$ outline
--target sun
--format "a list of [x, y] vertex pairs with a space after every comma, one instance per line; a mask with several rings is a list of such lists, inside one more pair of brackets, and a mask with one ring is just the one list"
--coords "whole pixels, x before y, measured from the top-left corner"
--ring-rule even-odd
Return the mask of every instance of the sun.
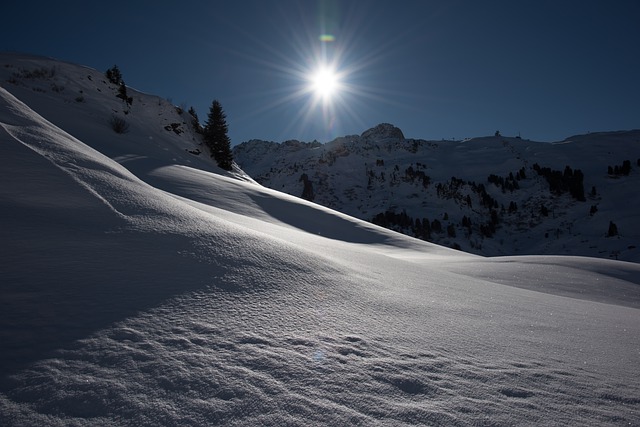
[[328, 66], [321, 66], [311, 74], [309, 78], [310, 84], [310, 88], [316, 95], [318, 97], [324, 101], [328, 101], [332, 99], [332, 97], [336, 95], [340, 87], [340, 82], [339, 77], [335, 70]]

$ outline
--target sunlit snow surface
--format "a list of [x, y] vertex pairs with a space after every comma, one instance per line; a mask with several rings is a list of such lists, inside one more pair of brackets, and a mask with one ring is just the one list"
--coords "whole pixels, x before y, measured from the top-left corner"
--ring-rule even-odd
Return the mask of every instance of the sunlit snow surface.
[[[409, 238], [247, 182], [213, 173], [181, 160], [178, 149], [144, 159], [142, 139], [150, 140], [140, 126], [124, 137], [90, 124], [49, 123], [57, 117], [43, 100], [37, 112], [0, 87], [0, 291], [0, 425], [439, 425], [639, 425], [640, 417], [640, 268], [638, 264], [574, 257], [515, 257], [490, 259], [468, 255]], [[151, 140], [161, 139], [163, 130], [159, 127]]]

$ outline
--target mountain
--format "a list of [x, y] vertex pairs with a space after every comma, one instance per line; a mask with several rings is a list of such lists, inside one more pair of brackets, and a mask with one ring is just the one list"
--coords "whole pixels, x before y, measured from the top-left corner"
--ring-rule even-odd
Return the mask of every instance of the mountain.
[[341, 137], [325, 144], [288, 141], [281, 143], [253, 140], [234, 147], [234, 157], [239, 165], [259, 183], [415, 237], [468, 252], [488, 256], [527, 254], [578, 255], [640, 262], [640, 199], [634, 196], [640, 186], [640, 130], [596, 133], [575, 136], [558, 143], [543, 143], [499, 135], [456, 141], [432, 141], [405, 138], [401, 130], [390, 124], [381, 124], [358, 135]]
[[[166, 101], [127, 87], [125, 100], [96, 70], [43, 58], [0, 54], [0, 399], [0, 425], [105, 425], [459, 425], [635, 425], [640, 419], [640, 351], [640, 265], [616, 260], [558, 256], [480, 257], [413, 238], [256, 184], [238, 168], [226, 173], [199, 151], [198, 137], [189, 131], [188, 120]], [[130, 123], [128, 132], [116, 133], [110, 122], [113, 113]]]

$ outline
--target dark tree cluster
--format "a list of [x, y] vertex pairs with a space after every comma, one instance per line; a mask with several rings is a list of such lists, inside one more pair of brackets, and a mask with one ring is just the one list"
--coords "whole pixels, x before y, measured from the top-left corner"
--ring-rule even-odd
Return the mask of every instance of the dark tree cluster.
[[[469, 185], [474, 192], [478, 194], [481, 201], [481, 206], [491, 209], [493, 208], [497, 209], [499, 205], [497, 201], [487, 193], [486, 188], [483, 184], [477, 184], [472, 181], [467, 182], [461, 179], [454, 177], [452, 177], [448, 183], [438, 183], [436, 189], [438, 197], [445, 198], [451, 198], [458, 192], [463, 185]], [[468, 195], [464, 198], [467, 205], [471, 207], [472, 205], [471, 197]]]
[[414, 227], [413, 232], [414, 230], [414, 237], [424, 240], [428, 240], [431, 239], [431, 225], [427, 217], [421, 220], [418, 218], [416, 218]]
[[385, 180], [385, 175], [383, 170], [382, 172], [381, 170], [379, 178], [376, 174], [374, 170], [369, 170], [367, 171], [368, 181], [367, 188], [370, 190], [374, 189], [373, 188], [373, 181], [376, 180], [382, 182], [386, 181]]
[[[624, 160], [622, 165], [620, 166], [617, 165], [613, 167], [612, 166], [608, 166], [608, 173], [609, 175], [620, 176], [620, 175], [627, 176], [630, 174], [631, 168], [631, 164], [630, 160]], [[640, 162], [640, 159], [637, 160]]]
[[[515, 177], [511, 171], [506, 178], [498, 176], [494, 174], [490, 174], [488, 177], [488, 182], [492, 183], [501, 188], [503, 193], [507, 191], [512, 192], [520, 188], [518, 182], [520, 179], [520, 170]], [[524, 174], [524, 167], [521, 172]]]
[[[414, 237], [429, 241], [434, 233], [440, 234], [446, 232], [449, 237], [456, 238], [456, 226], [451, 223], [442, 223], [437, 218], [430, 222], [428, 218], [414, 219], [404, 212], [399, 213], [389, 210], [375, 215], [371, 221], [375, 224], [407, 234], [413, 233]], [[481, 206], [487, 209], [488, 218], [477, 226], [482, 236], [489, 238], [494, 235], [500, 222], [499, 205], [495, 199], [488, 194], [484, 185], [452, 177], [448, 182], [438, 183], [436, 189], [439, 198], [451, 198], [460, 196], [459, 192], [466, 184], [479, 195]], [[461, 225], [470, 236], [472, 232], [472, 223], [470, 218], [465, 215], [462, 219]], [[405, 171], [407, 177], [418, 176], [412, 166]], [[516, 212], [518, 208], [516, 203], [512, 201], [508, 209], [509, 213]], [[467, 204], [471, 208], [471, 198], [468, 193], [463, 199]], [[443, 221], [448, 221], [448, 215], [446, 212], [443, 216]], [[522, 177], [521, 171], [516, 175]], [[514, 182], [518, 180], [514, 177]], [[506, 210], [503, 205], [502, 210]]]
[[478, 194], [481, 200], [481, 205], [489, 209], [497, 209], [499, 205], [497, 201], [492, 196], [488, 194], [484, 185], [480, 184], [472, 187]]
[[612, 237], [618, 235], [618, 230], [616, 224], [611, 221], [610, 222], [607, 233], [607, 237]]
[[559, 195], [569, 192], [572, 197], [579, 201], [586, 201], [584, 190], [584, 175], [581, 170], [577, 169], [573, 170], [570, 166], [566, 166], [564, 172], [555, 170], [548, 167], [542, 167], [536, 163], [532, 167], [537, 173], [545, 178], [549, 185], [549, 189], [552, 194]]
[[[488, 209], [489, 219], [486, 223], [480, 224], [479, 228], [482, 235], [486, 237], [492, 237], [495, 233], [497, 227], [500, 221], [500, 217], [498, 212], [499, 206], [498, 201], [488, 194], [484, 185], [473, 182], [467, 182], [452, 176], [450, 181], [444, 184], [440, 183], [436, 186], [437, 193], [439, 197], [452, 197], [464, 184], [469, 185], [474, 192], [478, 194], [481, 206]], [[465, 200], [468, 206], [471, 206], [471, 199], [468, 194]], [[513, 201], [510, 207], [513, 211], [517, 210], [517, 205]], [[470, 231], [470, 220], [468, 226], [464, 224]]]
[[491, 237], [495, 234], [497, 226], [499, 223], [499, 216], [497, 210], [491, 208], [490, 213], [490, 220], [486, 223], [480, 225], [480, 231], [483, 236], [487, 237]]
[[411, 165], [405, 171], [405, 180], [408, 181], [413, 182], [417, 181], [421, 182], [423, 187], [426, 188], [430, 185], [431, 179], [428, 175], [426, 175], [424, 171], [414, 169]]
[[373, 217], [372, 222], [373, 223], [380, 226], [391, 229], [395, 226], [402, 230], [408, 229], [414, 225], [413, 219], [404, 211], [400, 213], [396, 213], [391, 210], [387, 210], [387, 211], [379, 213]]
[[468, 183], [461, 179], [455, 178], [457, 177], [452, 177], [449, 182], [441, 183], [437, 183], [436, 190], [438, 197], [443, 198], [450, 198], [454, 197], [465, 184], [476, 185], [473, 183]]
[[[415, 220], [404, 211], [397, 213], [391, 210], [379, 213], [372, 218], [371, 222], [377, 225], [390, 229], [403, 232], [406, 234], [412, 233], [414, 237], [424, 240], [430, 240], [433, 233], [443, 233], [443, 225], [437, 218], [430, 222], [428, 218], [416, 218]], [[447, 232], [450, 237], [455, 237], [455, 228], [451, 223], [447, 227]]]

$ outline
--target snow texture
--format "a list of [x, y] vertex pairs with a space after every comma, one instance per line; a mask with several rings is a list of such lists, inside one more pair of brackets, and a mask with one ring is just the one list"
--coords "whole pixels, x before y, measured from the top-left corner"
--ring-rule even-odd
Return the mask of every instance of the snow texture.
[[[206, 154], [194, 155], [197, 137], [165, 130], [165, 121], [178, 122], [178, 112], [158, 98], [128, 89], [134, 100], [126, 119], [132, 124], [127, 134], [115, 134], [107, 124], [111, 113], [124, 107], [98, 71], [41, 58], [1, 55], [3, 79], [0, 91], [0, 290], [0, 426], [244, 425], [640, 425], [640, 266], [636, 263], [579, 257], [543, 256], [483, 258], [417, 240], [253, 183], [239, 168], [230, 173], [218, 169]], [[16, 70], [56, 69], [45, 77], [16, 77]], [[51, 84], [64, 84], [63, 91], [51, 91]], [[82, 89], [83, 103], [73, 100]]]

